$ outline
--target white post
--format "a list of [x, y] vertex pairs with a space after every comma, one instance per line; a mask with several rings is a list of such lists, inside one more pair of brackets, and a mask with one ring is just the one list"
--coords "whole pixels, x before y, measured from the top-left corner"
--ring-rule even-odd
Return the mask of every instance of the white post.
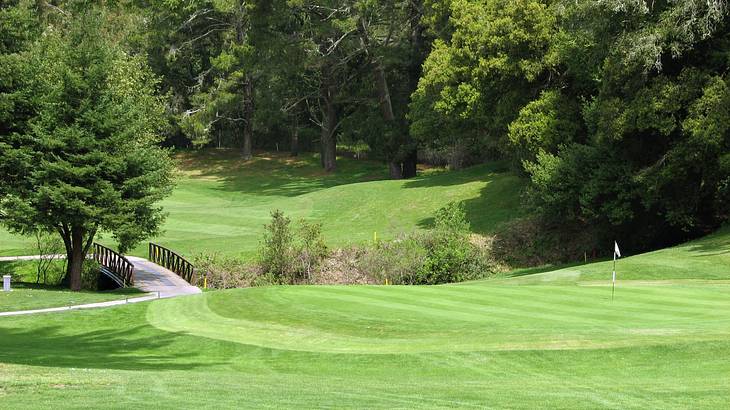
[[3, 278], [3, 290], [4, 292], [8, 292], [11, 291], [11, 276], [9, 275], [4, 275]]

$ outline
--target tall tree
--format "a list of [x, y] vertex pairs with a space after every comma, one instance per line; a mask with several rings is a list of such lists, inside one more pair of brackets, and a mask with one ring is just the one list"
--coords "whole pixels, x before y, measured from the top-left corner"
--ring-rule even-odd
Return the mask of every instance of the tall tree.
[[0, 201], [1, 222], [14, 232], [27, 234], [41, 230], [56, 231], [63, 239], [68, 260], [67, 278], [72, 290], [80, 290], [82, 265], [97, 232], [109, 232], [117, 241], [122, 252], [139, 241], [158, 232], [165, 215], [156, 203], [171, 192], [173, 167], [167, 152], [158, 146], [165, 113], [161, 99], [155, 93], [157, 80], [147, 67], [143, 56], [130, 55], [120, 42], [123, 36], [111, 15], [99, 10], [86, 8], [73, 13], [67, 11], [62, 23], [53, 25], [26, 51], [19, 52], [14, 59], [0, 61], [0, 70], [11, 68], [20, 72], [8, 98], [25, 101], [22, 105], [0, 105], [0, 116], [17, 119], [13, 129], [0, 132], [0, 191], [7, 193]]

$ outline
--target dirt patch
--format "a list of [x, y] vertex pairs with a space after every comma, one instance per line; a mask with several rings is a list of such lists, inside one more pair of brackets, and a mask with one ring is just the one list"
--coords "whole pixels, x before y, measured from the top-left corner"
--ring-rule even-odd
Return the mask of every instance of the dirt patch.
[[337, 249], [326, 259], [319, 270], [312, 279], [317, 284], [376, 284], [375, 280], [358, 269], [357, 259], [360, 251], [356, 249], [353, 248], [349, 249]]

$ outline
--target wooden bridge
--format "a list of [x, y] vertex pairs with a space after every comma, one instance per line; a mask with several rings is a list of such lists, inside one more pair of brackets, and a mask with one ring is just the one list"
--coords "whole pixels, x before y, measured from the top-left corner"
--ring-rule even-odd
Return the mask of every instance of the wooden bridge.
[[101, 266], [102, 274], [121, 287], [134, 287], [143, 291], [157, 293], [162, 297], [167, 297], [200, 293], [201, 291], [196, 285], [198, 280], [193, 265], [173, 251], [156, 244], [150, 243], [149, 250], [149, 260], [142, 258], [122, 255], [102, 245], [94, 243], [92, 256]]

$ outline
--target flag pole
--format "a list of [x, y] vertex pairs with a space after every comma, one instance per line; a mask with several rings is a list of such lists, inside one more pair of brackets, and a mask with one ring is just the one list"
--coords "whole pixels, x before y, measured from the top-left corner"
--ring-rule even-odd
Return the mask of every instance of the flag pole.
[[616, 253], [614, 250], [613, 257], [613, 265], [612, 284], [612, 302], [614, 299], [615, 288], [616, 274]]

